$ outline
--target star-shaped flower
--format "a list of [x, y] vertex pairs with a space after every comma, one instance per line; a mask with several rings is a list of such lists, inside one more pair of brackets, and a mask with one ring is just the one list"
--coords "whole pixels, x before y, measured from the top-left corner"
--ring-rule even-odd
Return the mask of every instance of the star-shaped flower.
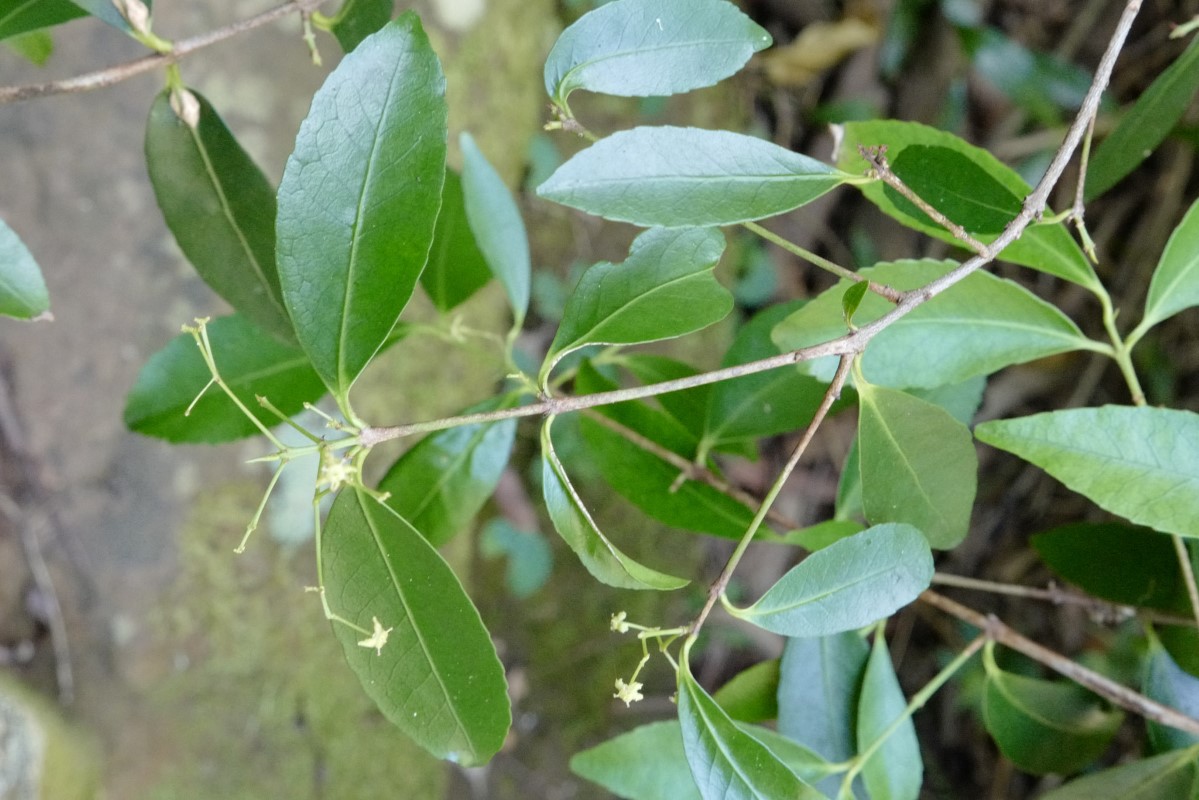
[[641, 682], [634, 681], [627, 683], [622, 679], [618, 678], [615, 683], [616, 693], [612, 696], [625, 702], [627, 707], [633, 702], [645, 699], [640, 690], [644, 687]]
[[381, 649], [387, 642], [389, 634], [394, 628], [383, 628], [377, 617], [372, 617], [373, 625], [373, 632], [371, 636], [358, 642], [358, 646], [376, 650], [377, 655], [381, 655]]

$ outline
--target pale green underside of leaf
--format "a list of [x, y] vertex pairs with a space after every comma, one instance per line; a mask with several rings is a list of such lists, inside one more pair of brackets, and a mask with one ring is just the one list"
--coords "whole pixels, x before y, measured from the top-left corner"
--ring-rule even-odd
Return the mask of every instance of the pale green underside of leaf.
[[0, 40], [25, 33], [54, 26], [87, 15], [83, 9], [69, 0], [0, 0]]
[[1040, 800], [1164, 800], [1168, 798], [1190, 798], [1195, 788], [1196, 780], [1195, 760], [1199, 753], [1199, 747], [1192, 747], [1133, 762], [1082, 777], [1044, 795]]
[[1104, 509], [1139, 524], [1188, 537], [1199, 537], [1199, 452], [1194, 445], [1199, 439], [1199, 415], [1189, 411], [1147, 407], [1106, 406], [1098, 408], [1070, 409], [1008, 420], [991, 421], [977, 426], [975, 434], [979, 440], [1008, 451], [1036, 465]]
[[[888, 738], [867, 762], [861, 772], [871, 800], [917, 800], [923, 780], [923, 767], [919, 743], [910, 715]], [[856, 733], [858, 751], [863, 752], [897, 719], [905, 713], [907, 702], [901, 689], [884, 637], [876, 636], [868, 661], [858, 702]]]
[[[1195, 201], [1170, 237], [1152, 278], [1149, 287], [1144, 318], [1137, 330], [1146, 329], [1183, 310], [1199, 305], [1199, 201]], [[1195, 51], [1199, 54], [1199, 47], [1194, 47]]]
[[[1142, 687], [1142, 691], [1147, 697], [1193, 718], [1199, 713], [1199, 677], [1194, 676], [1178, 665], [1158, 640], [1153, 636], [1146, 662]], [[1162, 752], [1190, 747], [1199, 744], [1199, 738], [1194, 734], [1147, 720], [1148, 737], [1154, 752]]]
[[824, 637], [787, 639], [780, 667], [778, 728], [781, 733], [832, 762], [843, 762], [856, 755], [855, 724], [857, 700], [870, 651], [866, 642], [855, 630]]
[[[120, 13], [112, 0], [71, 0], [75, 5], [109, 25], [126, 33], [131, 33], [130, 25]], [[147, 7], [151, 7], [151, 0], [141, 0]]]
[[729, 132], [665, 126], [635, 128], [608, 136], [572, 157], [536, 190], [541, 197], [610, 219], [648, 227], [670, 227], [727, 225], [773, 216], [809, 203], [851, 177], [820, 162], [753, 137]]
[[22, 319], [30, 319], [49, 310], [49, 295], [40, 270], [31, 253], [13, 230], [0, 219], [0, 314]]
[[376, 618], [384, 628], [393, 628], [381, 651], [358, 645], [366, 636], [339, 622], [331, 625], [351, 668], [385, 717], [436, 756], [465, 765], [484, 764], [503, 745], [511, 720], [504, 672], [481, 618], [448, 565], [411, 525], [365, 494], [349, 489], [341, 491], [330, 512], [322, 534], [320, 552], [325, 593], [332, 611], [368, 631]]
[[565, 30], [545, 60], [545, 90], [558, 105], [565, 107], [570, 92], [581, 89], [622, 96], [666, 96], [712, 85], [738, 71], [754, 53], [771, 45], [770, 35], [726, 0], [626, 0], [592, 10]]

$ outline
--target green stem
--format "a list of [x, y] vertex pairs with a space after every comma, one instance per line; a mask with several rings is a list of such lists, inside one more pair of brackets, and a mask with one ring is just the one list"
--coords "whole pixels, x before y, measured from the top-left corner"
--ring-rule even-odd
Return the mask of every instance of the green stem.
[[856, 282], [866, 281], [871, 290], [893, 302], [898, 302], [901, 293], [889, 287], [869, 281], [857, 273], [820, 256], [784, 238], [753, 222], [744, 222], [743, 227], [792, 254], [807, 261], [812, 264], [833, 274], [838, 277]]
[[1129, 389], [1133, 405], [1142, 406], [1146, 405], [1145, 396], [1131, 358], [1131, 345], [1120, 334], [1116, 324], [1116, 313], [1111, 301], [1110, 295], [1105, 291], [1097, 293], [1102, 306], [1103, 325], [1113, 345], [1111, 356], [1116, 362]]

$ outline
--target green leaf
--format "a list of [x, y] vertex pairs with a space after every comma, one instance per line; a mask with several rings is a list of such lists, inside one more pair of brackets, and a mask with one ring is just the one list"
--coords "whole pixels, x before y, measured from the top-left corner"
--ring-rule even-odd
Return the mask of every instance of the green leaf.
[[1041, 800], [1163, 800], [1167, 798], [1190, 798], [1196, 784], [1195, 758], [1199, 753], [1199, 747], [1192, 747], [1125, 764], [1087, 775], [1049, 792], [1042, 796]]
[[667, 227], [727, 225], [773, 216], [807, 204], [852, 177], [818, 161], [753, 137], [729, 132], [665, 126], [635, 128], [608, 136], [572, 157], [538, 188], [538, 196], [603, 217], [647, 227]]
[[770, 659], [756, 664], [739, 673], [721, 687], [712, 698], [733, 720], [750, 723], [774, 720], [778, 715], [777, 698], [780, 675], [780, 660]]
[[1179, 569], [1177, 555], [1168, 537], [1148, 529], [1113, 523], [1073, 523], [1032, 536], [1031, 542], [1040, 557], [1055, 574], [1095, 596], [1114, 603], [1172, 611], [1189, 611], [1189, 606]]
[[[117, 29], [130, 34], [132, 30], [128, 22], [118, 9], [113, 0], [71, 0], [74, 4], [96, 18]], [[151, 5], [151, 0], [141, 0], [148, 9]]]
[[779, 713], [778, 724], [779, 732], [832, 762], [845, 762], [857, 753], [855, 734], [858, 697], [870, 653], [867, 643], [855, 630], [829, 636], [787, 640], [781, 661], [778, 701]]
[[509, 189], [466, 132], [459, 137], [464, 162], [462, 177], [466, 215], [479, 247], [492, 272], [505, 288], [515, 316], [514, 327], [519, 328], [523, 323], [529, 304], [531, 277], [531, 266], [527, 233], [518, 207]]
[[619, 3], [605, 5], [583, 16], [563, 32], [545, 61], [545, 83], [547, 93], [560, 108], [568, 110], [567, 97], [577, 89], [623, 96], [661, 96], [682, 93], [712, 85], [740, 70], [753, 54], [771, 45], [771, 36], [726, 0], [625, 0]]
[[[860, 363], [865, 378], [873, 384], [895, 388], [934, 388], [989, 374], [1008, 366], [1060, 353], [1093, 347], [1073, 322], [1058, 309], [1017, 284], [981, 271], [971, 274], [933, 300], [923, 304], [878, 334], [868, 345]], [[851, 282], [844, 280], [802, 307], [775, 327], [773, 338], [782, 351], [799, 349], [841, 336], [847, 333], [841, 299]], [[859, 271], [863, 277], [903, 290], [917, 289], [944, 275], [958, 265], [953, 262], [929, 260], [906, 260], [881, 264]], [[895, 307], [873, 292], [864, 297], [855, 317], [859, 326], [877, 320]], [[805, 363], [802, 369], [827, 383], [835, 373], [837, 357]]]
[[[1199, 715], [1199, 679], [1180, 667], [1156, 638], [1151, 637], [1142, 690], [1147, 697], [1193, 718]], [[1193, 734], [1146, 720], [1149, 740], [1155, 753], [1189, 747], [1199, 744], [1199, 737]]]
[[731, 614], [769, 631], [791, 637], [817, 637], [856, 629], [889, 616], [915, 599], [930, 583], [934, 569], [928, 542], [920, 531], [908, 525], [887, 524], [877, 526], [835, 543], [810, 555], [789, 571], [754, 604], [742, 610], [725, 605]]
[[919, 529], [934, 548], [948, 549], [957, 545], [967, 534], [977, 483], [977, 458], [969, 430], [940, 407], [901, 392], [867, 384], [859, 386], [859, 440], [863, 506], [870, 523], [895, 522], [907, 523]]
[[869, 290], [869, 284], [865, 281], [859, 281], [850, 285], [842, 294], [842, 306], [844, 317], [847, 327], [853, 328], [853, 317], [860, 305], [862, 300]]
[[1089, 764], [1102, 754], [1122, 721], [1124, 713], [1103, 707], [1096, 696], [1074, 683], [1048, 681], [1005, 672], [998, 668], [991, 653], [988, 649], [983, 655], [987, 675], [983, 702], [984, 724], [1002, 752], [1020, 769], [1035, 774], [1070, 774]]
[[[959, 158], [948, 157], [946, 150], [963, 157], [973, 166], [968, 174], [977, 177], [977, 168], [990, 177], [984, 187], [990, 203], [998, 202], [1000, 188], [1008, 209], [1014, 199], [1016, 210], [1031, 189], [1019, 175], [985, 150], [973, 146], [951, 134], [915, 123], [890, 121], [845, 122], [837, 166], [850, 174], [863, 174], [870, 166], [859, 154], [858, 147], [885, 145], [895, 173], [909, 185], [914, 183], [935, 197], [960, 198], [970, 194], [959, 169], [964, 162]], [[1060, 223], [1044, 223], [1029, 227], [1019, 240], [1006, 248], [1000, 256], [1003, 260], [1033, 268], [1100, 292], [1100, 284], [1088, 260], [1065, 226]], [[892, 201], [893, 193], [882, 181], [860, 186], [865, 196], [885, 213], [907, 226], [954, 245], [962, 244], [942, 227], [929, 222], [921, 211], [918, 216], [904, 211]], [[913, 146], [930, 148], [914, 162], [901, 158], [905, 150]], [[969, 231], [984, 243], [995, 239], [995, 232]], [[929, 168], [945, 171], [931, 174], [922, 173]], [[940, 211], [952, 211], [951, 204]]]
[[686, 585], [688, 581], [653, 570], [631, 559], [612, 544], [599, 529], [575, 491], [553, 447], [551, 432], [554, 416], [549, 416], [543, 426], [541, 434], [543, 493], [549, 515], [556, 529], [592, 575], [601, 582], [618, 588], [672, 590]]
[[[710, 384], [656, 396], [656, 401], [668, 415], [685, 428], [696, 442], [704, 432], [710, 393], [714, 386]], [[700, 371], [690, 365], [671, 358], [650, 353], [625, 351], [619, 355], [619, 363], [645, 385], [694, 376]]]
[[4, 42], [7, 46], [36, 66], [40, 67], [45, 65], [54, 52], [54, 41], [50, 33], [44, 30], [36, 30], [11, 37]]
[[1195, 201], [1171, 235], [1151, 280], [1145, 305], [1144, 317], [1136, 330], [1143, 331], [1183, 310], [1199, 305], [1199, 201]]
[[295, 333], [284, 305], [275, 260], [275, 192], [269, 181], [232, 135], [213, 107], [200, 94], [192, 92], [200, 104], [199, 124], [194, 129], [182, 120], [171, 107], [170, 90], [165, 90], [156, 97], [148, 118], [145, 147], [148, 172], [160, 210], [182, 251], [208, 285], [250, 321], [283, 342], [295, 343]]
[[385, 341], [412, 292], [429, 253], [444, 180], [446, 147], [446, 110], [441, 69], [415, 14], [407, 13], [368, 38], [344, 58], [317, 93], [299, 133], [280, 186], [277, 228], [278, 267], [285, 300], [302, 346], [330, 390], [342, 400], [352, 383]]
[[[190, 333], [177, 336], [145, 363], [126, 399], [124, 422], [130, 430], [174, 442], [224, 442], [257, 434], [260, 430], [215, 386], [206, 388], [212, 376]], [[227, 384], [245, 406], [269, 428], [279, 423], [279, 419], [258, 404], [256, 396], [266, 397], [281, 411], [289, 416], [300, 412], [306, 402], [314, 402], [324, 396], [326, 389], [302, 352], [271, 339], [238, 314], [212, 320], [208, 325], [208, 334], [216, 364]], [[201, 392], [205, 391], [186, 417], [185, 412]]]
[[677, 700], [684, 750], [701, 797], [705, 800], [780, 800], [784, 798], [797, 798], [801, 800], [819, 800], [823, 796], [800, 779], [764, 744], [738, 727], [695, 681], [690, 672], [688, 661], [688, 648], [684, 647], [679, 667]]
[[[430, 434], [402, 455], [392, 466], [378, 485], [378, 490], [390, 493], [387, 504], [408, 521], [435, 546], [440, 546], [464, 530], [491, 496], [509, 459], [516, 431], [515, 419], [496, 422], [461, 426]], [[511, 406], [511, 400], [502, 398], [473, 408], [467, 412], [494, 410]]]
[[420, 275], [420, 283], [437, 309], [444, 314], [468, 299], [492, 278], [492, 273], [470, 230], [466, 215], [461, 179], [454, 171], [446, 170], [440, 212], [438, 216], [427, 266]]
[[[923, 768], [919, 744], [911, 717], [910, 716], [893, 732], [865, 764], [861, 774], [871, 800], [917, 800], [923, 779]], [[874, 641], [864, 675], [858, 706], [856, 735], [859, 752], [863, 752], [879, 738], [895, 721], [906, 713], [906, 701], [896, 675], [885, 639], [879, 634]]]
[[776, 539], [780, 543], [794, 545], [812, 552], [824, 549], [837, 542], [862, 532], [866, 528], [856, 521], [851, 520], [831, 519], [805, 528], [789, 531]]
[[69, 0], [0, 0], [0, 40], [21, 34], [57, 25], [87, 15], [84, 10]]
[[504, 670], [478, 613], [449, 566], [413, 527], [389, 509], [355, 489], [340, 492], [330, 511], [320, 541], [321, 572], [326, 600], [334, 613], [365, 630], [371, 630], [375, 619], [391, 632], [381, 651], [360, 644], [365, 635], [337, 621], [332, 626], [349, 665], [385, 717], [434, 755], [466, 766], [486, 763], [503, 745], [511, 720]]
[[563, 319], [542, 366], [538, 381], [544, 386], [554, 365], [567, 354], [590, 344], [635, 344], [673, 338], [707, 327], [725, 317], [732, 308], [732, 296], [712, 275], [726, 244], [721, 232], [703, 228], [646, 230], [632, 242], [628, 258], [621, 264], [599, 262], [584, 272], [567, 303]]
[[1199, 39], [1193, 39], [1190, 45], [1153, 82], [1137, 99], [1130, 110], [1121, 119], [1115, 128], [1095, 149], [1088, 163], [1085, 197], [1088, 201], [1100, 196], [1126, 176], [1157, 148], [1186, 112], [1199, 88]]
[[39, 267], [28, 249], [14, 231], [0, 219], [0, 314], [22, 319], [31, 319], [49, 311], [49, 295]]
[[528, 598], [544, 586], [552, 574], [553, 558], [552, 551], [546, 539], [539, 532], [520, 530], [503, 518], [496, 518], [487, 523], [480, 535], [479, 548], [483, 557], [492, 558], [502, 556], [506, 558], [505, 581], [508, 591], [518, 599]]
[[1098, 408], [1069, 409], [1013, 419], [987, 422], [976, 427], [975, 435], [982, 441], [1032, 462], [1066, 485], [1104, 509], [1138, 524], [1189, 537], [1199, 537], [1199, 452], [1191, 445], [1199, 439], [1199, 415], [1189, 411], [1147, 407], [1106, 406]]
[[330, 28], [345, 53], [349, 53], [368, 36], [379, 30], [390, 21], [394, 8], [394, 0], [346, 0], [331, 21]]
[[1073, 111], [1080, 106], [1093, 78], [1086, 70], [1052, 55], [1031, 51], [993, 27], [964, 33], [972, 51], [971, 64], [987, 80], [1043, 125], [1052, 125], [1060, 121], [1063, 109]]

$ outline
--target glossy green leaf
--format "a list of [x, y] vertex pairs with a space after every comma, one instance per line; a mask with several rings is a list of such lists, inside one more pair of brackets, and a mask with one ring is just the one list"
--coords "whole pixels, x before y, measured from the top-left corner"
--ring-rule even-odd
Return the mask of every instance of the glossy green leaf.
[[23, 319], [31, 319], [49, 310], [49, 294], [39, 267], [31, 253], [13, 230], [0, 219], [0, 314]]
[[492, 272], [505, 288], [514, 314], [516, 328], [522, 324], [528, 309], [531, 279], [531, 266], [527, 234], [522, 217], [511, 192], [468, 134], [463, 133], [459, 139], [464, 161], [462, 178], [466, 215], [480, 250]]
[[1071, 774], [1092, 762], [1103, 753], [1124, 717], [1122, 712], [1105, 708], [1096, 696], [1074, 683], [1043, 680], [1001, 671], [988, 650], [984, 657], [987, 675], [983, 703], [983, 714], [985, 726], [1003, 753], [1020, 769], [1036, 774], [1058, 773]]
[[1086, 199], [1091, 200], [1106, 192], [1139, 165], [1167, 136], [1190, 106], [1199, 85], [1199, 39], [1194, 39], [1184, 52], [1140, 94], [1130, 110], [1122, 117], [1116, 127], [1101, 141], [1089, 160], [1085, 190]]
[[1069, 487], [1108, 511], [1157, 530], [1199, 538], [1199, 452], [1191, 445], [1199, 439], [1199, 415], [1189, 411], [1147, 407], [1106, 406], [1098, 408], [1069, 409], [1013, 419], [987, 422], [976, 427], [975, 435], [982, 441], [1032, 462]]
[[69, 0], [0, 0], [0, 40], [25, 33], [54, 26], [87, 15], [84, 10]]
[[771, 45], [771, 36], [732, 4], [723, 0], [625, 0], [598, 8], [580, 18], [563, 32], [545, 61], [545, 84], [547, 93], [558, 106], [566, 110], [569, 95], [577, 89], [622, 96], [665, 96], [710, 86], [740, 70], [754, 53]]
[[854, 327], [853, 322], [853, 318], [863, 299], [869, 290], [869, 284], [865, 281], [859, 281], [850, 285], [842, 294], [842, 306], [845, 322], [848, 327]]
[[915, 599], [930, 583], [934, 568], [928, 542], [920, 531], [909, 525], [885, 523], [835, 543], [810, 555], [780, 578], [757, 602], [745, 609], [726, 607], [735, 616], [772, 632], [791, 637], [817, 637], [856, 629], [889, 616]]
[[148, 118], [145, 147], [148, 172], [161, 211], [181, 250], [207, 284], [232, 305], [244, 317], [283, 342], [295, 343], [295, 335], [282, 298], [275, 256], [275, 192], [269, 181], [233, 136], [206, 98], [192, 91], [200, 106], [199, 124], [193, 129], [172, 110], [169, 89], [156, 97]]
[[1199, 746], [1136, 761], [1093, 773], [1068, 783], [1043, 795], [1040, 800], [1164, 800], [1168, 798], [1191, 798], [1196, 787], [1196, 758], [1199, 754]]
[[[1001, 188], [1006, 201], [1002, 208], [1010, 210], [1013, 199], [1017, 208], [1031, 189], [1020, 176], [985, 150], [973, 146], [951, 134], [912, 122], [891, 121], [845, 122], [837, 166], [850, 174], [862, 174], [870, 167], [858, 152], [859, 146], [887, 146], [887, 156], [897, 174], [906, 183], [920, 185], [923, 193], [959, 199], [967, 187], [956, 168], [967, 162], [973, 165], [968, 174], [976, 176], [979, 168], [988, 176], [986, 195], [994, 203]], [[1036, 269], [1096, 290], [1100, 285], [1089, 262], [1065, 226], [1060, 223], [1045, 223], [1029, 227], [1018, 241], [1007, 247], [1000, 256], [1004, 260]], [[962, 244], [942, 227], [929, 222], [922, 212], [917, 216], [904, 211], [892, 201], [893, 191], [880, 181], [861, 185], [862, 193], [884, 212], [907, 226], [957, 246]], [[915, 164], [901, 158], [906, 149], [913, 146], [929, 148]], [[987, 243], [995, 238], [995, 232], [970, 231]], [[939, 158], [947, 156], [946, 149], [966, 158], [945, 158], [942, 165]], [[929, 167], [945, 170], [934, 174], [922, 174]], [[949, 212], [949, 206], [938, 210]]]
[[460, 176], [451, 170], [447, 170], [443, 187], [442, 201], [427, 265], [420, 275], [421, 285], [439, 311], [448, 312], [468, 299], [492, 278], [492, 273], [469, 228]]
[[852, 177], [813, 159], [750, 136], [728, 132], [664, 126], [636, 128], [607, 136], [568, 160], [537, 191], [541, 197], [606, 218], [647, 227], [666, 227], [726, 225], [773, 216], [806, 204]]
[[1199, 305], [1199, 201], [1195, 201], [1171, 235], [1151, 280], [1145, 305], [1144, 317], [1137, 330], [1144, 330], [1181, 311]]
[[684, 750], [702, 800], [780, 800], [785, 797], [801, 800], [817, 800], [823, 796], [806, 784], [761, 742], [738, 727], [697, 683], [691, 675], [687, 661], [688, 649], [684, 648], [679, 668], [677, 700]]
[[[491, 496], [509, 459], [516, 431], [516, 420], [504, 420], [500, 422], [461, 426], [430, 434], [402, 455], [392, 466], [378, 485], [378, 490], [390, 493], [387, 504], [408, 521], [435, 546], [439, 546], [463, 531]], [[494, 410], [511, 404], [502, 399], [472, 408], [468, 412]]]
[[416, 16], [410, 11], [371, 36], [345, 57], [316, 94], [287, 164], [279, 191], [277, 231], [278, 267], [285, 301], [302, 346], [327, 386], [341, 398], [385, 340], [412, 292], [427, 259], [441, 197], [446, 151], [446, 110], [441, 69]]
[[1093, 78], [1086, 70], [1053, 55], [1032, 51], [994, 28], [984, 28], [964, 34], [972, 51], [971, 64], [983, 77], [1044, 125], [1051, 125], [1060, 121], [1063, 111], [1074, 111], [1080, 106]]
[[724, 236], [717, 230], [705, 228], [647, 230], [633, 241], [628, 257], [621, 265], [602, 261], [590, 267], [580, 279], [566, 305], [563, 319], [542, 366], [538, 381], [544, 386], [554, 365], [568, 353], [590, 344], [635, 344], [673, 338], [707, 327], [725, 317], [734, 305], [731, 294], [715, 279], [713, 272], [725, 247]]
[[[865, 764], [861, 774], [871, 800], [917, 800], [923, 780], [923, 767], [919, 743], [910, 715], [886, 740]], [[885, 639], [879, 634], [874, 641], [866, 668], [858, 703], [856, 734], [858, 751], [863, 752], [871, 745], [900, 717], [905, 714], [907, 702], [898, 681]]]
[[320, 541], [321, 570], [326, 600], [334, 613], [369, 632], [376, 621], [391, 633], [381, 649], [361, 644], [366, 636], [344, 624], [333, 623], [333, 631], [342, 646], [348, 664], [385, 717], [434, 755], [466, 766], [486, 763], [503, 745], [511, 720], [506, 679], [488, 632], [452, 570], [421, 534], [394, 512], [357, 490], [342, 490], [329, 512]]
[[778, 715], [777, 699], [780, 674], [780, 660], [770, 659], [758, 663], [740, 672], [725, 684], [712, 697], [729, 717], [739, 722], [753, 723], [774, 720]]
[[[1149, 698], [1194, 718], [1199, 714], [1199, 677], [1190, 674], [1177, 664], [1159, 641], [1152, 637], [1141, 691]], [[1147, 720], [1146, 721], [1149, 740], [1155, 753], [1189, 747], [1199, 744], [1199, 736]]]
[[[222, 442], [254, 435], [259, 430], [216, 386], [208, 387], [187, 417], [184, 413], [212, 378], [192, 336], [186, 333], [175, 337], [145, 363], [125, 402], [124, 423], [133, 431], [175, 442]], [[252, 413], [270, 428], [280, 420], [257, 403], [256, 396], [267, 397], [280, 411], [291, 416], [302, 410], [304, 403], [319, 400], [327, 391], [303, 352], [275, 341], [238, 314], [213, 320], [207, 327], [215, 361], [226, 383]]]
[[1114, 603], [1173, 611], [1186, 611], [1189, 605], [1178, 564], [1177, 555], [1169, 537], [1148, 529], [1114, 523], [1073, 523], [1032, 536], [1031, 544], [1043, 561], [1055, 574], [1092, 595]]
[[[861, 363], [864, 376], [873, 384], [895, 388], [934, 388], [989, 374], [1011, 365], [1092, 346], [1068, 317], [1018, 284], [981, 271], [973, 273], [937, 297], [913, 310], [877, 335], [867, 347]], [[774, 341], [782, 351], [798, 349], [833, 339], [847, 332], [840, 298], [851, 282], [843, 281], [803, 306], [774, 328]], [[954, 262], [930, 260], [906, 260], [882, 264], [859, 271], [865, 277], [901, 290], [920, 288], [956, 267]], [[859, 326], [880, 318], [895, 306], [874, 293], [864, 297], [854, 319]], [[802, 369], [823, 381], [830, 381], [836, 369], [836, 356], [805, 363]]]
[[348, 53], [358, 46], [366, 37], [380, 29], [390, 21], [395, 5], [394, 0], [345, 0], [331, 21], [330, 29], [340, 44], [344, 52]]
[[870, 385], [859, 386], [859, 441], [863, 507], [870, 523], [896, 522], [907, 523], [919, 529], [934, 548], [949, 549], [960, 543], [967, 533], [977, 485], [977, 457], [969, 430], [942, 408], [902, 392]]
[[578, 496], [554, 450], [551, 433], [554, 417], [550, 416], [544, 424], [541, 431], [543, 495], [549, 515], [556, 529], [592, 575], [601, 582], [618, 588], [671, 590], [686, 585], [687, 581], [651, 569], [633, 560], [622, 552], [601, 532]]
[[40, 67], [45, 65], [54, 52], [54, 39], [47, 30], [35, 30], [8, 38], [4, 44], [33, 64]]
[[[71, 0], [74, 4], [96, 18], [117, 29], [128, 33], [132, 32], [128, 22], [118, 9], [113, 0]], [[151, 0], [140, 0], [148, 8], [152, 5]]]
[[778, 727], [781, 733], [832, 762], [843, 762], [857, 754], [855, 735], [858, 697], [870, 653], [870, 647], [855, 630], [829, 636], [787, 640], [781, 661], [778, 701], [779, 712]]

